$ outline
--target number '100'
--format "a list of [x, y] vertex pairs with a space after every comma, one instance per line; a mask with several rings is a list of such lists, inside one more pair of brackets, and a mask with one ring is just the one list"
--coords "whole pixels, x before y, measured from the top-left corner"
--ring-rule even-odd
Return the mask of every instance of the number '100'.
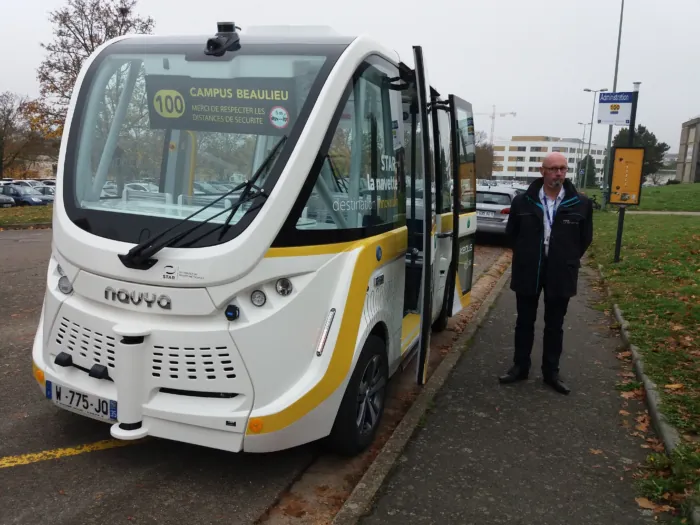
[[174, 90], [159, 90], [154, 97], [154, 106], [157, 113], [164, 118], [176, 118], [180, 117], [184, 114], [185, 106], [184, 99], [180, 93]]

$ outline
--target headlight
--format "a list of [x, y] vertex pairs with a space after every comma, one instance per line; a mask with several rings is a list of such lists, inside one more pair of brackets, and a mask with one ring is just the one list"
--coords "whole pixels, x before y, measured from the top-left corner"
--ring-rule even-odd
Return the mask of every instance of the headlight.
[[264, 293], [260, 290], [256, 290], [252, 292], [251, 297], [251, 301], [255, 306], [260, 307], [264, 305], [266, 301], [266, 297]]
[[73, 290], [72, 285], [68, 277], [64, 275], [64, 276], [60, 277], [58, 281], [58, 289], [63, 293], [67, 295], [71, 293], [72, 293]]
[[287, 296], [291, 294], [293, 289], [292, 284], [290, 280], [286, 278], [282, 278], [277, 281], [276, 286], [276, 290], [279, 294], [283, 296]]
[[37, 203], [42, 202], [41, 199], [34, 197], [33, 196], [32, 200]]

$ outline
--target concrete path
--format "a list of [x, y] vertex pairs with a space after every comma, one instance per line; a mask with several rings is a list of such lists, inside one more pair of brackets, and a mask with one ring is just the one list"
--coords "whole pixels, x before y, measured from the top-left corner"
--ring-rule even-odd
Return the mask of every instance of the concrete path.
[[615, 388], [622, 365], [615, 355], [620, 342], [609, 330], [609, 319], [590, 306], [597, 293], [592, 286], [592, 271], [582, 267], [579, 295], [571, 301], [565, 324], [565, 345], [561, 374], [574, 391], [565, 397], [542, 385], [540, 369], [543, 302], [540, 306], [530, 381], [514, 385], [500, 386], [496, 378], [510, 366], [516, 308], [514, 297], [507, 284], [474, 339], [438, 395], [432, 408], [380, 493], [371, 513], [361, 523], [368, 525], [428, 524], [613, 525], [653, 523], [653, 518], [636, 504], [630, 468], [644, 459], [643, 438], [633, 436], [623, 425], [622, 408], [632, 413], [645, 410], [639, 401], [624, 401]]

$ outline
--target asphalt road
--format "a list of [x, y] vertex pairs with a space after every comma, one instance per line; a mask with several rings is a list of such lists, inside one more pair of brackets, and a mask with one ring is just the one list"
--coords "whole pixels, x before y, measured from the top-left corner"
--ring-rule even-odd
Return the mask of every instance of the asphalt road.
[[[53, 525], [108, 525], [120, 523], [198, 525], [224, 523], [231, 525], [253, 523], [318, 455], [317, 444], [279, 453], [260, 455], [235, 454], [164, 440], [150, 439], [142, 443], [114, 448], [109, 431], [109, 425], [91, 420], [54, 407], [44, 396], [31, 375], [31, 347], [42, 304], [47, 266], [50, 253], [51, 230], [26, 230], [22, 231], [0, 231], [0, 403], [0, 525], [49, 522]], [[476, 251], [475, 278], [502, 252], [498, 247], [481, 247]], [[100, 449], [105, 441], [108, 448]]]
[[[281, 453], [262, 455], [235, 454], [163, 440], [151, 439], [141, 444], [78, 454], [0, 468], [0, 524], [107, 525], [122, 523], [155, 524], [250, 524], [267, 509], [315, 456], [312, 445]], [[47, 264], [50, 253], [51, 230], [0, 231], [0, 401], [0, 465], [8, 464], [8, 458], [60, 449], [59, 453], [76, 453], [75, 447], [111, 439], [108, 425], [58, 409], [45, 399], [32, 376], [31, 347], [41, 308]]]

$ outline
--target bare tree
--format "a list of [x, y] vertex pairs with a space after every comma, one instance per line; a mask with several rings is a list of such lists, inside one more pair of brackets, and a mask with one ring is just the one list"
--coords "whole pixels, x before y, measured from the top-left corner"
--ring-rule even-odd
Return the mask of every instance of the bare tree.
[[52, 42], [40, 45], [48, 52], [38, 70], [38, 77], [43, 108], [48, 112], [47, 118], [54, 128], [62, 126], [74, 86], [84, 61], [103, 43], [113, 38], [130, 33], [148, 34], [152, 32], [155, 21], [150, 17], [143, 18], [133, 13], [136, 0], [67, 0], [67, 5], [50, 13], [49, 19], [54, 27], [54, 38]]
[[493, 145], [488, 140], [486, 133], [482, 131], [477, 131], [475, 134], [476, 160], [476, 175], [477, 179], [491, 179], [494, 168], [501, 166], [495, 163]]
[[662, 174], [658, 171], [655, 172], [647, 175], [646, 176], [646, 180], [650, 182], [655, 185], [657, 185], [661, 182]]
[[31, 131], [27, 117], [27, 110], [28, 100], [24, 97], [8, 92], [0, 93], [0, 177], [4, 176], [5, 172], [18, 166], [31, 149], [36, 147], [39, 140], [39, 136]]

